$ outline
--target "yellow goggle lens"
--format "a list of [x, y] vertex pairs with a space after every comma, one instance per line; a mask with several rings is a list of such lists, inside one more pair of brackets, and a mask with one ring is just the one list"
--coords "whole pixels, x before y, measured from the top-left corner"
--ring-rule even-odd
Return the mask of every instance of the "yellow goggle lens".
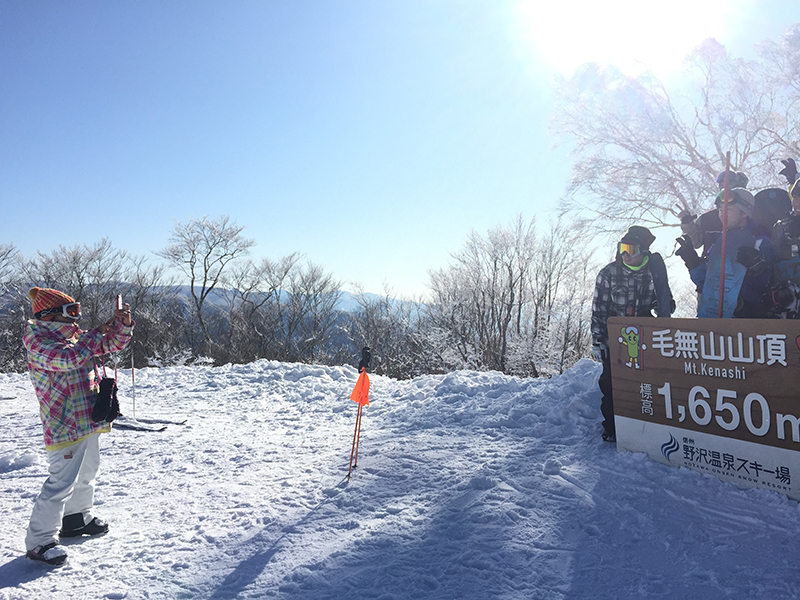
[[640, 254], [640, 250], [639, 246], [633, 244], [623, 243], [619, 243], [619, 253], [621, 254], [626, 253], [630, 256], [635, 256]]

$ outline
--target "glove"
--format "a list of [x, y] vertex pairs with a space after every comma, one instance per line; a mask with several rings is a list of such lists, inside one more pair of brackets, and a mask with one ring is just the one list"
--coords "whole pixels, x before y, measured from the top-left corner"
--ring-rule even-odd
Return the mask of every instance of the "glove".
[[681, 220], [681, 224], [688, 224], [692, 223], [697, 219], [697, 215], [692, 213], [687, 210], [679, 212], [678, 216]]
[[771, 299], [774, 305], [782, 309], [788, 308], [793, 304], [796, 299], [794, 291], [790, 288], [788, 284], [784, 283], [773, 288], [771, 295]]
[[687, 234], [676, 239], [676, 241], [679, 245], [679, 247], [675, 252], [684, 262], [688, 270], [691, 271], [703, 262], [695, 250], [691, 239]]
[[592, 356], [595, 361], [600, 362], [604, 362], [608, 356], [608, 346], [605, 344], [599, 343], [601, 344], [593, 344]]
[[785, 167], [778, 173], [784, 176], [787, 180], [789, 185], [791, 185], [796, 181], [797, 177], [797, 168], [794, 158], [782, 159], [781, 162]]
[[757, 276], [764, 272], [766, 265], [758, 249], [747, 246], [743, 246], [738, 249], [736, 260], [741, 264], [747, 268], [747, 274], [753, 276]]
[[362, 357], [358, 367], [359, 374], [363, 369], [369, 369], [369, 363], [371, 359], [371, 353], [369, 347], [364, 347], [362, 351]]
[[795, 250], [798, 246], [798, 239], [793, 237], [787, 232], [782, 236], [780, 242], [782, 243], [776, 245], [777, 247], [787, 249], [783, 251], [790, 252], [793, 258], [796, 254]]

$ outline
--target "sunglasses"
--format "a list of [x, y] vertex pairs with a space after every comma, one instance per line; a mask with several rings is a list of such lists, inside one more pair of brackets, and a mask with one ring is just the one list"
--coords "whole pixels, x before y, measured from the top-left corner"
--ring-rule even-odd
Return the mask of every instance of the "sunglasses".
[[40, 319], [47, 316], [56, 315], [60, 315], [73, 320], [77, 320], [81, 318], [81, 309], [79, 301], [74, 303], [64, 304], [64, 305], [43, 310], [36, 313], [35, 317]]
[[619, 254], [623, 254], [626, 253], [630, 256], [638, 256], [641, 252], [640, 248], [638, 245], [619, 242], [618, 249]]

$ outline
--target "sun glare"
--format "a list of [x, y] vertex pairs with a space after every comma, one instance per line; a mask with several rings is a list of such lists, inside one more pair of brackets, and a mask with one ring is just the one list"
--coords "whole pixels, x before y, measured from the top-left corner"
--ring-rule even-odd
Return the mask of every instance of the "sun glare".
[[586, 62], [609, 63], [632, 75], [648, 68], [659, 74], [679, 70], [686, 55], [704, 39], [722, 35], [726, 15], [736, 10], [734, 0], [675, 0], [670, 3], [653, 3], [640, 0], [610, 0], [603, 2], [588, 0], [557, 1], [545, 3], [540, 0], [519, 0], [516, 13], [521, 34], [539, 58], [544, 60], [561, 74], [570, 75], [577, 66]]

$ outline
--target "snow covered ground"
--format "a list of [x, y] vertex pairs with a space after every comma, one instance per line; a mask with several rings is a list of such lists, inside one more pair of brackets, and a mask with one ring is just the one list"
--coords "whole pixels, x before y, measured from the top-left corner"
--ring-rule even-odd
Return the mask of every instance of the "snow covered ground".
[[[268, 362], [218, 368], [144, 369], [136, 373], [137, 416], [189, 419], [158, 434], [118, 430], [103, 436], [101, 471], [96, 496], [97, 514], [111, 522], [110, 534], [97, 539], [65, 540], [69, 563], [56, 569], [24, 559], [24, 535], [32, 505], [47, 472], [35, 399], [27, 375], [0, 375], [0, 599], [126, 598], [175, 599], [268, 598], [307, 599], [628, 599], [779, 599], [800, 597], [800, 514], [797, 503], [771, 491], [741, 489], [692, 471], [668, 468], [641, 455], [620, 452], [600, 440], [598, 366], [586, 359], [560, 378], [527, 380], [491, 373], [463, 372], [398, 381], [371, 375], [371, 405], [365, 409], [358, 467], [349, 482], [345, 479], [357, 410], [349, 395], [357, 379], [354, 367], [326, 367]], [[123, 412], [131, 413], [129, 372], [119, 373]]]

